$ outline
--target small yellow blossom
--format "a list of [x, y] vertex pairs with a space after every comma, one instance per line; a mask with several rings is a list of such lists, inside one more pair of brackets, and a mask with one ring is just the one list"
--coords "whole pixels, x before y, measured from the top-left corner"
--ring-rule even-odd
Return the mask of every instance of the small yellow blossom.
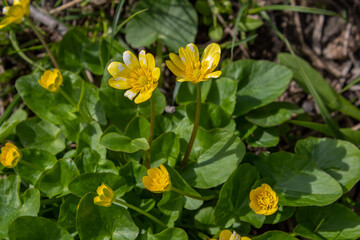
[[45, 71], [43, 75], [42, 74], [41, 79], [38, 79], [38, 82], [42, 87], [51, 92], [56, 92], [60, 87], [63, 82], [63, 78], [59, 70], [58, 69], [54, 69], [54, 71], [49, 70]]
[[30, 12], [30, 8], [29, 4], [30, 0], [14, 0], [14, 2], [12, 6], [7, 6], [3, 8], [3, 13], [6, 17], [0, 22], [0, 29], [1, 29], [12, 23], [14, 23], [18, 24], [22, 22], [24, 16], [28, 16]]
[[279, 198], [276, 194], [268, 184], [263, 184], [259, 187], [253, 190], [251, 190], [250, 195], [250, 208], [254, 210], [256, 214], [270, 215], [276, 212], [278, 208], [278, 202]]
[[232, 232], [229, 230], [224, 230], [220, 232], [219, 240], [251, 240], [251, 239], [245, 236], [246, 237], [242, 237], [234, 231]]
[[142, 50], [139, 54], [139, 60], [131, 51], [125, 51], [123, 54], [123, 59], [124, 63], [118, 62], [113, 62], [109, 64], [108, 68], [107, 68], [112, 77], [108, 82], [111, 87], [118, 89], [124, 90], [129, 89], [125, 92], [124, 96], [128, 97], [132, 101], [137, 94], [137, 96], [134, 101], [136, 104], [141, 103], [147, 101], [151, 97], [153, 92], [158, 84], [158, 80], [160, 76], [160, 69], [157, 67], [155, 67], [155, 59], [153, 55]]
[[161, 164], [159, 168], [155, 167], [147, 170], [147, 172], [148, 176], [143, 176], [142, 181], [147, 190], [157, 193], [160, 193], [166, 191], [170, 191], [172, 186], [169, 174], [166, 168]]
[[171, 61], [167, 60], [166, 64], [171, 71], [177, 76], [177, 81], [181, 82], [188, 81], [196, 84], [197, 83], [208, 80], [212, 78], [217, 78], [221, 75], [221, 71], [217, 71], [213, 72], [217, 66], [220, 59], [221, 49], [219, 45], [215, 43], [208, 45], [205, 49], [201, 57], [201, 63], [199, 60], [199, 52], [197, 46], [191, 43], [186, 46], [185, 50], [182, 46], [179, 50], [179, 56], [171, 52], [169, 56]]
[[17, 147], [14, 144], [10, 143], [6, 143], [4, 147], [1, 148], [0, 160], [1, 164], [8, 168], [14, 168], [17, 164], [18, 162], [21, 158], [21, 153]]
[[99, 195], [94, 198], [94, 203], [97, 205], [107, 207], [111, 206], [111, 205], [116, 199], [115, 195], [112, 189], [107, 185], [103, 183], [102, 184], [102, 185], [97, 188], [97, 194]]

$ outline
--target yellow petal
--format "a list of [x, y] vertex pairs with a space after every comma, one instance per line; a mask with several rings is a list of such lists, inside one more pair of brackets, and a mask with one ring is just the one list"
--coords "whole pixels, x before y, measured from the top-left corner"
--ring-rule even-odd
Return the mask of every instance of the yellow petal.
[[191, 57], [188, 53], [182, 46], [180, 49], [179, 47], [179, 54], [180, 58], [182, 61], [186, 66], [190, 66], [190, 67], [194, 64], [192, 64], [193, 62]]
[[151, 168], [147, 170], [147, 174], [151, 179], [152, 177], [152, 179], [157, 177], [158, 173], [158, 168]]
[[120, 62], [115, 62], [117, 61], [110, 63], [107, 68], [108, 72], [114, 77], [121, 76], [127, 76], [127, 75], [129, 71], [128, 67], [124, 64]]
[[14, 23], [19, 19], [15, 17], [7, 17], [3, 19], [0, 23], [0, 29], [1, 29], [7, 26], [12, 23]]
[[198, 62], [199, 62], [199, 52], [197, 46], [192, 43], [191, 43], [186, 46], [186, 48], [187, 54], [191, 57], [191, 61], [195, 63]]
[[145, 187], [148, 188], [150, 186], [152, 186], [152, 179], [148, 176], [143, 176], [142, 181]]
[[221, 231], [219, 238], [219, 240], [229, 240], [232, 234], [233, 233], [229, 230], [225, 230]]
[[157, 67], [153, 69], [152, 72], [152, 78], [153, 82], [157, 82], [159, 78], [161, 73], [160, 68]]
[[194, 80], [189, 79], [191, 78], [183, 77], [178, 77], [175, 79], [179, 82], [183, 82], [188, 81], [192, 82]]
[[267, 212], [267, 210], [261, 209], [259, 210], [254, 210], [256, 214], [263, 215]]
[[266, 215], [266, 216], [274, 214], [278, 209], [278, 206], [275, 206], [275, 207], [266, 211], [267, 212], [263, 214]]
[[209, 62], [208, 60], [204, 60], [201, 64], [201, 71], [206, 74], [208, 74], [214, 71], [218, 64], [220, 60], [220, 55], [219, 53], [215, 53], [212, 58], [210, 58]]
[[133, 89], [129, 89], [131, 90], [127, 90], [124, 95], [124, 96], [129, 98], [130, 100], [134, 100], [133, 99], [139, 91], [138, 89], [137, 91]]
[[177, 76], [178, 77], [187, 75], [186, 74], [186, 73], [180, 69], [171, 61], [167, 60], [166, 63], [167, 66], [173, 74]]
[[143, 49], [141, 52], [140, 50], [139, 57], [139, 62], [141, 67], [144, 71], [145, 72], [146, 72], [148, 67], [146, 53]]
[[133, 53], [129, 51], [125, 51], [123, 54], [123, 60], [127, 67], [128, 67], [132, 70], [136, 70], [136, 69], [140, 68], [139, 62], [137, 58]]
[[216, 78], [221, 77], [219, 76], [223, 73], [220, 71], [216, 71], [214, 72], [213, 72], [209, 74], [205, 75], [205, 78], [207, 78], [203, 80], [209, 79], [212, 78]]
[[246, 237], [241, 237], [241, 239], [239, 240], [251, 240], [251, 238], [244, 236]]
[[110, 86], [114, 88], [123, 90], [131, 88], [131, 84], [130, 86], [128, 79], [122, 77], [119, 77], [115, 78], [110, 78], [108, 82], [109, 86]]
[[152, 95], [152, 91], [150, 90], [144, 90], [140, 91], [139, 95], [135, 98], [134, 102], [137, 104], [147, 101]]
[[163, 174], [167, 176], [168, 178], [169, 176], [169, 174], [166, 168], [165, 168], [163, 164], [159, 164], [161, 165], [159, 166], [161, 171], [164, 173]]
[[103, 190], [104, 186], [102, 185], [100, 185], [97, 189], [96, 191], [98, 195], [102, 195], [103, 194]]
[[4, 15], [8, 15], [7, 14], [10, 8], [9, 6], [5, 6], [5, 8], [4, 6], [2, 12]]
[[186, 68], [185, 64], [181, 61], [180, 57], [173, 53], [170, 53], [169, 55], [170, 59], [175, 65], [177, 67], [181, 70], [183, 71], [187, 70], [184, 68]]
[[146, 55], [147, 59], [148, 69], [151, 70], [155, 68], [155, 60], [154, 56], [150, 53], [147, 53]]
[[201, 63], [202, 65], [204, 61], [211, 61], [211, 60], [214, 56], [217, 53], [221, 54], [221, 50], [220, 46], [216, 43], [211, 43], [213, 44], [208, 45], [205, 49], [202, 55], [201, 59]]
[[251, 201], [249, 205], [251, 209], [255, 210], [253, 211], [257, 211], [261, 210], [261, 209], [256, 202], [257, 201]]

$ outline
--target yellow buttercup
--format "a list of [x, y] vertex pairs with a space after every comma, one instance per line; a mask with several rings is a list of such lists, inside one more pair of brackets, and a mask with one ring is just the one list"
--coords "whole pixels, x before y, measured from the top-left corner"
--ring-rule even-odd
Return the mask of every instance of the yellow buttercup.
[[102, 185], [97, 188], [97, 194], [99, 195], [94, 198], [94, 203], [97, 205], [107, 207], [111, 206], [111, 205], [116, 199], [116, 197], [112, 189], [107, 185], [103, 183], [102, 184]]
[[108, 82], [109, 86], [118, 89], [124, 90], [129, 89], [123, 94], [131, 100], [135, 98], [134, 102], [138, 104], [147, 101], [151, 97], [153, 92], [158, 84], [158, 80], [160, 76], [160, 69], [157, 67], [155, 67], [155, 59], [153, 55], [142, 50], [139, 54], [139, 60], [131, 51], [125, 51], [123, 54], [123, 59], [124, 63], [118, 62], [111, 62], [107, 68], [112, 77]]
[[12, 6], [7, 6], [3, 8], [3, 13], [6, 17], [0, 22], [0, 29], [1, 29], [7, 26], [12, 23], [14, 23], [18, 24], [22, 22], [24, 16], [28, 16], [30, 12], [30, 8], [29, 4], [30, 0], [14, 0], [14, 2]]
[[14, 168], [17, 164], [21, 158], [21, 153], [17, 147], [13, 144], [11, 143], [6, 143], [4, 147], [1, 148], [0, 160], [1, 164], [8, 168]]
[[191, 43], [186, 46], [185, 50], [183, 47], [179, 48], [179, 56], [173, 53], [169, 54], [170, 60], [166, 60], [166, 64], [171, 71], [177, 76], [177, 81], [181, 82], [188, 81], [196, 84], [197, 83], [208, 80], [213, 78], [217, 78], [221, 75], [221, 71], [214, 71], [218, 64], [220, 59], [221, 49], [219, 45], [215, 43], [208, 45], [205, 49], [201, 57], [201, 62], [199, 59], [199, 51], [196, 45]]
[[276, 194], [268, 184], [263, 184], [259, 187], [255, 189], [250, 192], [250, 208], [254, 210], [256, 214], [270, 215], [276, 212], [278, 208], [278, 202], [279, 198]]
[[54, 69], [54, 71], [49, 70], [45, 71], [43, 75], [42, 74], [41, 79], [38, 79], [38, 82], [42, 87], [51, 92], [55, 92], [59, 90], [60, 87], [63, 82], [63, 78], [59, 70], [58, 69]]
[[152, 192], [159, 193], [166, 191], [170, 191], [172, 187], [172, 186], [169, 174], [166, 168], [162, 165], [161, 164], [159, 168], [155, 167], [147, 170], [147, 172], [148, 176], [144, 176], [142, 179], [143, 185], [144, 183], [145, 188]]

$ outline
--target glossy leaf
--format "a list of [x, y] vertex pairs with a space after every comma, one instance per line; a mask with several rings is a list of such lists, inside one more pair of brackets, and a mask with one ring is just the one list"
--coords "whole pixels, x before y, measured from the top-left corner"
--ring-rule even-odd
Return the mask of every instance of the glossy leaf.
[[129, 153], [133, 153], [140, 150], [147, 150], [149, 149], [149, 145], [146, 139], [144, 138], [140, 138], [132, 139], [124, 135], [123, 135], [116, 133], [108, 133], [103, 136], [101, 140], [101, 144], [107, 148], [113, 151], [120, 151]]

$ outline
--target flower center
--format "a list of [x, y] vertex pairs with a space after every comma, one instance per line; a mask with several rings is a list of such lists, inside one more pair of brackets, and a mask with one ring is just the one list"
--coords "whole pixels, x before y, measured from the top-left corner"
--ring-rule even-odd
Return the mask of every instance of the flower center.
[[141, 76], [138, 80], [138, 82], [140, 85], [141, 86], [145, 86], [149, 81], [147, 77], [145, 76]]
[[192, 76], [194, 79], [199, 79], [200, 78], [202, 74], [200, 69], [195, 69], [194, 71], [193, 69]]
[[271, 208], [274, 204], [274, 200], [270, 193], [266, 192], [264, 193], [263, 193], [257, 196], [257, 200], [258, 204], [261, 208], [266, 209]]

